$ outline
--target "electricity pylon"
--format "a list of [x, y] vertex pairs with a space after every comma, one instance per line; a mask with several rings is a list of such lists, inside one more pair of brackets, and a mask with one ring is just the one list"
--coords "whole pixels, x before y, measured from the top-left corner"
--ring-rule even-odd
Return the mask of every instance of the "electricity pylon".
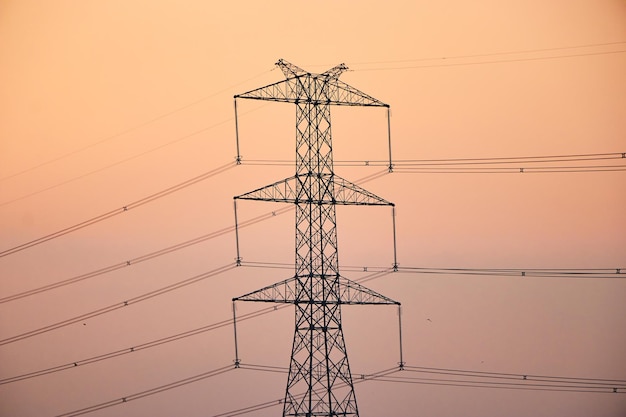
[[[296, 210], [295, 275], [291, 278], [233, 299], [237, 301], [288, 303], [295, 305], [295, 329], [286, 391], [283, 408], [283, 416], [359, 416], [343, 333], [340, 306], [350, 304], [401, 304], [339, 275], [336, 224], [336, 205], [361, 205], [394, 206], [393, 204], [336, 175], [333, 169], [330, 105], [390, 107], [384, 103], [352, 87], [337, 78], [348, 68], [342, 64], [320, 74], [313, 74], [281, 59], [276, 64], [286, 76], [285, 80], [235, 96], [235, 110], [237, 98], [292, 103], [296, 104], [296, 174], [291, 177], [235, 197], [235, 205], [237, 200], [254, 200], [293, 203]], [[237, 248], [237, 263], [242, 262]], [[239, 366], [238, 352], [234, 363]]]

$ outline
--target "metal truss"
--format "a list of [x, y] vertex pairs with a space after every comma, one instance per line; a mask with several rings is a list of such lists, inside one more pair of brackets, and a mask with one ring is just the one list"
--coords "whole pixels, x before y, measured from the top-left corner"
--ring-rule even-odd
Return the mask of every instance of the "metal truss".
[[[234, 197], [236, 199], [296, 203], [294, 204], [314, 202], [313, 196], [317, 194], [322, 197], [321, 204], [354, 205], [374, 205], [393, 206], [395, 205], [354, 184], [333, 174], [322, 174], [317, 178], [313, 178], [313, 174], [291, 177], [247, 193]], [[320, 191], [315, 187], [321, 187]]]
[[[235, 298], [234, 301], [252, 301], [281, 303], [342, 304], [362, 305], [399, 304], [395, 301], [344, 277], [337, 275], [333, 277], [324, 277], [318, 276], [304, 279], [300, 277], [293, 277], [241, 296]], [[323, 300], [309, 298], [312, 293], [319, 293], [325, 290], [324, 285], [327, 284], [329, 295]], [[315, 289], [307, 292], [307, 285]]]
[[[320, 74], [313, 74], [283, 60], [279, 60], [276, 65], [284, 72], [285, 80], [235, 96], [235, 110], [237, 99], [250, 99], [292, 103], [296, 105], [296, 174], [291, 177], [235, 197], [235, 205], [237, 200], [251, 200], [281, 202], [294, 204], [296, 213], [295, 256], [295, 275], [288, 279], [233, 299], [237, 301], [288, 303], [295, 305], [295, 331], [282, 416], [359, 416], [343, 333], [340, 308], [345, 304], [396, 305], [400, 303], [341, 276], [339, 271], [337, 238], [336, 205], [361, 205], [394, 206], [390, 202], [334, 174], [333, 168], [330, 105], [386, 107], [388, 111], [390, 106], [337, 79], [348, 68], [341, 64]], [[235, 364], [239, 363], [237, 350]], [[236, 258], [240, 264], [239, 251]]]
[[388, 107], [390, 106], [339, 80], [341, 73], [348, 69], [343, 63], [321, 74], [312, 74], [300, 68], [281, 59], [276, 64], [285, 74], [286, 79], [242, 94], [236, 95], [235, 98], [256, 99], [300, 104], [305, 103], [316, 105], [325, 105], [368, 106]]

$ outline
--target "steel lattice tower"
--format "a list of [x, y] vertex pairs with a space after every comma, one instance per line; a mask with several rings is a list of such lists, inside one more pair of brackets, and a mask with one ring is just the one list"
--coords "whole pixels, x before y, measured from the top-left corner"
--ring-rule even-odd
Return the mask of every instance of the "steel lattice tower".
[[[393, 206], [393, 204], [336, 175], [333, 169], [330, 105], [390, 107], [384, 103], [352, 87], [337, 78], [348, 68], [342, 64], [320, 74], [313, 74], [283, 60], [279, 60], [276, 65], [284, 72], [285, 80], [235, 96], [235, 109], [237, 99], [250, 99], [292, 103], [296, 104], [296, 174], [291, 177], [235, 197], [235, 205], [237, 200], [255, 200], [291, 203], [295, 205], [296, 234], [295, 239], [295, 275], [291, 278], [233, 299], [243, 301], [290, 303], [295, 305], [295, 329], [286, 392], [284, 400], [283, 416], [359, 416], [342, 328], [341, 306], [348, 304], [401, 304], [340, 275], [337, 250], [336, 205], [366, 205]], [[237, 263], [242, 262], [237, 253]]]

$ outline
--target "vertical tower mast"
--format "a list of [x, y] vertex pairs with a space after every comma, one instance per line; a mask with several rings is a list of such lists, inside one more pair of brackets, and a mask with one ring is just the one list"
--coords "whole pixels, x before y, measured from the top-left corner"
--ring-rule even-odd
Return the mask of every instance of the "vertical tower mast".
[[342, 304], [401, 304], [340, 276], [338, 261], [335, 205], [380, 205], [393, 206], [393, 204], [335, 175], [333, 166], [330, 105], [367, 106], [390, 107], [337, 79], [348, 68], [341, 64], [321, 74], [313, 74], [283, 60], [277, 62], [287, 79], [234, 97], [239, 98], [295, 103], [296, 107], [296, 172], [294, 176], [234, 198], [239, 199], [284, 202], [296, 204], [295, 275], [291, 278], [234, 299], [232, 300], [289, 303], [295, 304], [295, 329], [283, 412], [283, 416], [359, 416], [342, 328], [341, 309]]

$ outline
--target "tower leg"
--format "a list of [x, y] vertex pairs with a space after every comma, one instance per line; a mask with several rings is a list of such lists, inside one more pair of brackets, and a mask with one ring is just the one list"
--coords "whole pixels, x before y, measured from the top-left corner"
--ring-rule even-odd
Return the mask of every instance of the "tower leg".
[[[341, 304], [335, 303], [304, 302], [296, 304], [296, 326], [293, 343], [289, 373], [284, 405], [283, 416], [359, 416], [341, 323]], [[300, 281], [303, 288], [324, 288], [328, 290], [338, 282], [338, 278], [330, 277], [308, 277]]]

